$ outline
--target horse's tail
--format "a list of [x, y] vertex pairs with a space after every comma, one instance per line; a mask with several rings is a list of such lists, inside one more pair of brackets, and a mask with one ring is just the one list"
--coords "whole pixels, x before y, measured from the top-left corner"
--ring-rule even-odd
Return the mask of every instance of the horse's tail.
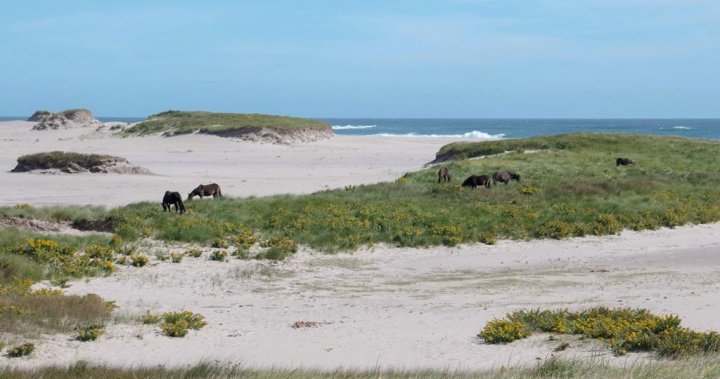
[[218, 196], [221, 197], [223, 196], [221, 190], [219, 186], [218, 188]]
[[178, 203], [180, 210], [181, 213], [185, 213], [186, 211], [186, 209], [181, 198], [178, 198]]

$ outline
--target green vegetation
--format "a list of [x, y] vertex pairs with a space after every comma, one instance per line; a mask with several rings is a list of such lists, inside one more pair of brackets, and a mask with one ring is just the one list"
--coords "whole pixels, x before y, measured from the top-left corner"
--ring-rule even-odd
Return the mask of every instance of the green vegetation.
[[207, 325], [202, 315], [186, 311], [181, 312], [167, 312], [162, 315], [163, 322], [160, 326], [164, 335], [171, 337], [183, 337], [187, 334], [189, 329], [198, 330]]
[[[448, 184], [437, 184], [437, 167], [407, 174], [393, 182], [356, 186], [351, 192], [340, 189], [305, 195], [239, 199], [226, 198], [187, 203], [188, 213], [181, 216], [156, 211], [159, 205], [151, 202], [133, 204], [109, 211], [72, 207], [47, 209], [0, 208], [0, 213], [24, 217], [63, 219], [82, 225], [107, 225], [126, 241], [149, 237], [167, 241], [176, 241], [228, 247], [243, 251], [242, 257], [255, 244], [265, 245], [265, 251], [252, 256], [258, 258], [281, 259], [293, 253], [299, 244], [323, 251], [353, 250], [359, 246], [380, 243], [416, 247], [480, 242], [490, 244], [499, 239], [563, 238], [576, 236], [614, 234], [624, 229], [644, 230], [720, 220], [720, 166], [716, 163], [720, 152], [720, 143], [669, 137], [604, 134], [575, 134], [525, 139], [461, 144], [467, 155], [492, 153], [512, 149], [524, 151], [479, 159], [467, 159], [446, 164], [456, 180]], [[512, 170], [521, 174], [523, 182], [473, 190], [459, 186], [462, 179], [472, 174], [489, 174], [498, 170]], [[628, 156], [637, 162], [635, 166], [615, 167], [617, 156]], [[276, 248], [261, 241], [276, 241]]]
[[18, 172], [40, 169], [67, 169], [76, 166], [86, 169], [102, 165], [117, 158], [109, 155], [89, 154], [84, 154], [72, 152], [53, 151], [20, 156], [17, 160], [18, 164], [13, 171]]
[[17, 357], [21, 357], [30, 355], [34, 350], [35, 348], [34, 344], [30, 343], [26, 343], [13, 348], [12, 348], [8, 350], [8, 357], [14, 358]]
[[220, 379], [242, 378], [259, 379], [357, 379], [374, 378], [397, 379], [473, 379], [477, 378], [492, 379], [528, 379], [553, 378], [610, 379], [641, 378], [651, 379], [681, 379], [714, 378], [720, 374], [720, 360], [716, 357], [707, 357], [679, 360], [655, 362], [636, 362], [623, 366], [617, 366], [599, 361], [590, 361], [549, 359], [530, 368], [511, 368], [503, 367], [497, 370], [476, 372], [443, 370], [402, 371], [398, 370], [378, 370], [362, 371], [338, 370], [326, 372], [297, 369], [273, 369], [261, 370], [244, 368], [240, 366], [227, 367], [208, 364], [201, 364], [187, 368], [170, 369], [162, 367], [126, 368], [92, 365], [82, 361], [69, 366], [44, 367], [33, 369], [22, 369], [6, 367], [0, 368], [0, 377], [8, 379], [22, 379], [30, 377], [41, 379], [67, 379], [84, 378], [129, 379], [147, 378], [160, 379], [182, 378], [189, 379], [209, 378]]
[[82, 326], [78, 326], [76, 329], [78, 332], [76, 339], [83, 342], [91, 341], [95, 341], [103, 332], [104, 326], [100, 325], [92, 324], [93, 325]]
[[716, 332], [700, 333], [680, 326], [681, 320], [675, 315], [657, 316], [644, 309], [611, 309], [603, 307], [599, 307], [573, 313], [566, 310], [546, 311], [534, 310], [521, 310], [507, 314], [505, 318], [490, 320], [478, 335], [490, 343], [511, 342], [528, 336], [530, 331], [538, 331], [563, 334], [576, 334], [605, 341], [616, 355], [623, 355], [630, 351], [654, 351], [661, 357], [676, 358], [695, 354], [714, 353], [720, 352], [720, 335]]
[[171, 337], [183, 337], [187, 335], [189, 329], [198, 330], [207, 325], [202, 315], [188, 311], [176, 312], [167, 312], [160, 315], [155, 315], [148, 311], [138, 320], [144, 324], [157, 324], [162, 321], [160, 327], [164, 335]]
[[[101, 298], [95, 295], [77, 296], [66, 296], [57, 290], [31, 290], [31, 286], [36, 282], [47, 279], [60, 284], [65, 283], [68, 278], [110, 274], [114, 269], [115, 252], [106, 236], [57, 236], [49, 237], [23, 230], [9, 229], [0, 229], [0, 331], [20, 336], [31, 336], [41, 333], [70, 333], [75, 325], [102, 324], [110, 318], [111, 310]], [[25, 211], [34, 212], [32, 208], [22, 207]]]
[[150, 116], [144, 121], [124, 131], [125, 135], [142, 135], [160, 133], [168, 136], [192, 133], [196, 131], [209, 134], [242, 129], [272, 128], [277, 129], [331, 129], [330, 125], [322, 121], [300, 118], [258, 114], [239, 114], [227, 113], [168, 111]]

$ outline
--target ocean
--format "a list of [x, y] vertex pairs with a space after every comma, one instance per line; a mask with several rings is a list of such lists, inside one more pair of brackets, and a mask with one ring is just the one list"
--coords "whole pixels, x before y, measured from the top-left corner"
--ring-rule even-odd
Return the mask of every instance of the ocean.
[[[336, 135], [371, 136], [447, 137], [462, 138], [487, 138], [491, 139], [516, 138], [577, 132], [611, 132], [668, 135], [706, 139], [720, 140], [720, 119], [419, 119], [397, 118], [318, 118], [331, 124]], [[144, 118], [132, 117], [98, 117], [102, 121], [107, 122], [111, 121], [134, 122], [140, 121]], [[0, 121], [25, 119], [25, 117], [0, 117]]]
[[577, 132], [610, 132], [667, 135], [707, 139], [720, 140], [720, 119], [414, 119], [330, 118], [323, 120], [333, 125], [334, 132], [338, 135], [360, 135], [429, 137], [482, 138], [498, 139], [507, 138], [516, 138]]

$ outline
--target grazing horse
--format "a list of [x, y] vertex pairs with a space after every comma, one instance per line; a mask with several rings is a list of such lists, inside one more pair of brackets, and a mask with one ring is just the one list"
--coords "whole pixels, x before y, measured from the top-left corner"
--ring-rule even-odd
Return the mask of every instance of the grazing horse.
[[616, 166], [624, 165], [623, 166], [629, 165], [633, 165], [635, 164], [631, 159], [627, 158], [617, 158], [616, 161]]
[[506, 184], [507, 185], [510, 181], [511, 180], [515, 180], [519, 182], [520, 182], [520, 175], [513, 172], [505, 171], [501, 172], [495, 172], [492, 177], [493, 179], [493, 185], [496, 185], [497, 182], [502, 182]]
[[175, 211], [177, 214], [178, 210], [181, 214], [187, 211], [186, 210], [182, 200], [182, 197], [179, 192], [166, 191], [162, 201], [163, 211], [171, 212], [171, 205], [175, 205]]
[[188, 195], [188, 200], [192, 200], [193, 196], [198, 196], [202, 199], [205, 196], [211, 196], [214, 198], [218, 197], [222, 197], [220, 186], [215, 183], [210, 184], [206, 185], [201, 184], [191, 192]]
[[451, 180], [451, 176], [448, 168], [446, 167], [441, 167], [438, 173], [438, 183], [445, 182], [450, 182]]
[[477, 175], [473, 175], [469, 177], [462, 183], [462, 187], [470, 187], [475, 188], [478, 186], [484, 186], [488, 188], [490, 188], [490, 179], [487, 175], [483, 175], [475, 176]]

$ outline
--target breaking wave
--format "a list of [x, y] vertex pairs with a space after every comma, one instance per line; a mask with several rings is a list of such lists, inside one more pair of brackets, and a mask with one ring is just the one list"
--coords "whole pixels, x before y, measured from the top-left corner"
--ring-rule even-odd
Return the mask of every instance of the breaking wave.
[[369, 129], [374, 128], [378, 125], [333, 125], [332, 128], [334, 130], [350, 130], [365, 129]]
[[437, 138], [441, 137], [450, 138], [470, 138], [487, 139], [491, 139], [496, 140], [505, 138], [505, 134], [496, 134], [494, 135], [479, 131], [472, 131], [462, 134], [420, 134], [412, 133], [400, 134], [386, 133], [372, 134], [372, 136], [393, 137], [424, 137]]

